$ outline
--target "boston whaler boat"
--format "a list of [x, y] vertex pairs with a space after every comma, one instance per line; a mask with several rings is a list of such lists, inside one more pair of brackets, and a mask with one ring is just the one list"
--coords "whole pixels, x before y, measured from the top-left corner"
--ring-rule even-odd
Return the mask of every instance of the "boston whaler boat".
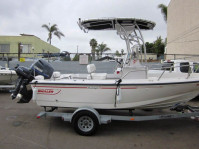
[[[141, 47], [141, 44], [145, 45], [141, 30], [150, 30], [154, 28], [155, 23], [146, 20], [130, 18], [113, 18], [109, 19], [99, 19], [85, 20], [83, 21], [79, 20], [78, 24], [83, 31], [87, 33], [90, 30], [116, 30], [117, 34], [126, 42], [127, 48], [127, 53], [126, 57], [121, 65], [121, 73], [117, 75], [118, 74], [95, 73], [96, 68], [94, 64], [87, 65], [88, 72], [87, 76], [79, 74], [61, 74], [58, 72], [53, 72], [54, 70], [48, 63], [43, 60], [39, 60], [32, 65], [30, 69], [23, 67], [19, 67], [15, 70], [19, 77], [18, 85], [12, 94], [13, 99], [17, 97], [19, 92], [22, 96], [19, 102], [29, 102], [31, 98], [40, 106], [45, 107], [55, 107], [53, 108], [62, 107], [70, 107], [78, 109], [69, 119], [73, 123], [73, 115], [75, 115], [74, 121], [76, 121], [75, 126], [78, 133], [85, 135], [94, 134], [93, 126], [96, 122], [91, 118], [96, 116], [99, 121], [103, 122], [97, 115], [98, 115], [95, 109], [143, 109], [166, 108], [186, 102], [196, 97], [199, 93], [199, 74], [190, 72], [186, 73], [180, 73], [176, 72], [168, 73], [161, 72], [157, 73], [150, 73], [147, 67], [141, 64], [138, 59], [140, 51], [138, 52], [134, 50], [136, 46]], [[31, 96], [31, 91], [27, 91], [26, 85], [31, 84], [33, 92]], [[83, 108], [83, 114], [74, 114], [79, 112], [79, 108]], [[144, 57], [146, 61], [146, 49], [144, 45]], [[66, 115], [61, 117], [66, 120]], [[77, 116], [79, 119], [76, 120]]]

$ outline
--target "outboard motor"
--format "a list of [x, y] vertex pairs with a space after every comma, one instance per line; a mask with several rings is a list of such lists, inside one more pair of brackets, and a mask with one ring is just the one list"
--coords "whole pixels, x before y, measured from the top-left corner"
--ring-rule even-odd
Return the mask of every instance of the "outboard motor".
[[15, 67], [15, 70], [18, 76], [18, 79], [16, 87], [12, 93], [11, 97], [14, 99], [16, 98], [18, 94], [21, 94], [22, 96], [18, 103], [27, 103], [31, 100], [32, 96], [32, 91], [31, 89], [27, 89], [27, 87], [32, 80], [33, 80], [35, 76], [40, 75], [44, 76], [45, 79], [50, 79], [52, 75], [54, 70], [52, 66], [44, 60], [40, 59], [33, 64], [31, 66], [29, 69], [25, 67], [21, 66], [19, 66]]

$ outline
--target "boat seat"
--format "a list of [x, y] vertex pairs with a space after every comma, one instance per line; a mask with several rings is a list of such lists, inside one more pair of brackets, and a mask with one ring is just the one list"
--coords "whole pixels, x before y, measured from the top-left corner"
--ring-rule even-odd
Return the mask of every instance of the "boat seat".
[[60, 72], [56, 71], [54, 73], [53, 71], [52, 79], [56, 80], [65, 79], [72, 79], [72, 74], [61, 74]]
[[72, 78], [73, 74], [61, 74], [60, 78], [63, 79], [72, 79], [73, 77]]
[[96, 70], [96, 68], [94, 64], [91, 64], [87, 65], [87, 70], [89, 74], [94, 73]]
[[87, 79], [101, 80], [105, 80], [107, 77], [107, 73], [94, 73], [96, 70], [96, 68], [94, 64], [91, 64], [87, 65], [87, 70], [89, 74], [87, 77]]
[[91, 73], [91, 78], [95, 80], [105, 80], [107, 77], [107, 73]]
[[40, 75], [36, 76], [35, 75], [35, 80], [44, 80], [44, 76]]
[[52, 78], [55, 79], [60, 78], [61, 74], [60, 72], [56, 71], [54, 73], [53, 71]]

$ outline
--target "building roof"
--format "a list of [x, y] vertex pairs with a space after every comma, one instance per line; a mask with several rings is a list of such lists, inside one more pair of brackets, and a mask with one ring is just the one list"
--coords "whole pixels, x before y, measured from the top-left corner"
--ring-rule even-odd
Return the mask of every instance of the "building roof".
[[19, 35], [24, 36], [32, 36], [36, 37], [40, 39], [40, 38], [34, 35], [28, 34], [23, 34], [25, 33]]

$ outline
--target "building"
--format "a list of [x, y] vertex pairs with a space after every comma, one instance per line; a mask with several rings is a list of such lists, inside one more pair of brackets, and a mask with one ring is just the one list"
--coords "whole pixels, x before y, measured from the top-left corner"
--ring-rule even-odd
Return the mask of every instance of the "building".
[[166, 55], [166, 59], [172, 59], [176, 58], [176, 59], [184, 57], [186, 54], [186, 59], [188, 59], [192, 57], [192, 60], [197, 59], [195, 60], [199, 60], [199, 20], [199, 0], [171, 0], [168, 6], [167, 27], [167, 47], [165, 53], [170, 55]]
[[[21, 34], [20, 35], [22, 36], [0, 36], [0, 53], [16, 53], [14, 54], [9, 54], [9, 56], [16, 57], [18, 56], [19, 49], [22, 56], [27, 57], [32, 57], [34, 53], [60, 53], [60, 49], [48, 43], [33, 35]], [[22, 53], [27, 53], [29, 54], [24, 54]]]

